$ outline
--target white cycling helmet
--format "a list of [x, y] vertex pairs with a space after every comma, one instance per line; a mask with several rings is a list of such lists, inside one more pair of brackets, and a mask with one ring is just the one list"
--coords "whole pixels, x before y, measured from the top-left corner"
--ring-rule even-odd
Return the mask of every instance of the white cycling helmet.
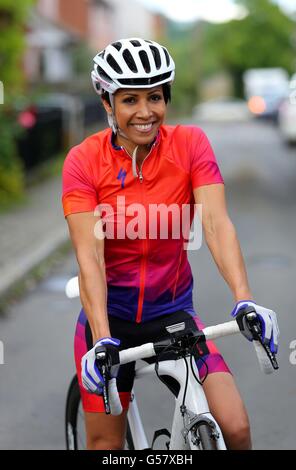
[[175, 74], [175, 65], [173, 60], [166, 48], [155, 42], [138, 38], [128, 38], [119, 40], [109, 45], [94, 57], [94, 68], [91, 75], [93, 85], [96, 92], [101, 95], [103, 89], [113, 95], [119, 88], [151, 88], [163, 84], [173, 82]]

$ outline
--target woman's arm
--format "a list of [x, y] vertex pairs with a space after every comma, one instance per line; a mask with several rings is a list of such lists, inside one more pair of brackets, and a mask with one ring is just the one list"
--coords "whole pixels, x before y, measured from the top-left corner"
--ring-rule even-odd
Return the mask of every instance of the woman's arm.
[[99, 338], [106, 337], [111, 337], [108, 320], [107, 311], [107, 292], [104, 257], [104, 239], [99, 240], [95, 236], [95, 228], [96, 224], [100, 224], [100, 220], [98, 216], [94, 216], [94, 211], [90, 212], [76, 213], [68, 216], [67, 219], [71, 240], [75, 251], [80, 270], [79, 275], [79, 280], [80, 296], [81, 302], [88, 319], [90, 326], [94, 344]]
[[205, 238], [208, 246], [216, 264], [221, 274], [231, 289], [235, 302], [242, 300], [253, 299], [248, 282], [246, 270], [240, 246], [235, 229], [228, 215], [226, 204], [224, 186], [223, 184], [213, 184], [199, 187], [194, 190], [195, 204], [202, 204], [202, 222]]

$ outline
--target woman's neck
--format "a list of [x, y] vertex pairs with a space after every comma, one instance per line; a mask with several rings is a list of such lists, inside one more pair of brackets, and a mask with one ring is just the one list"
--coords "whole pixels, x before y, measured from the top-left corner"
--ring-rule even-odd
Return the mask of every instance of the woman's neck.
[[115, 140], [115, 144], [118, 146], [123, 147], [131, 157], [136, 147], [138, 147], [137, 152], [137, 160], [138, 164], [142, 164], [141, 163], [148, 154], [150, 150], [151, 146], [150, 144], [148, 145], [141, 145], [137, 146], [137, 145], [124, 138], [121, 136], [116, 135]]

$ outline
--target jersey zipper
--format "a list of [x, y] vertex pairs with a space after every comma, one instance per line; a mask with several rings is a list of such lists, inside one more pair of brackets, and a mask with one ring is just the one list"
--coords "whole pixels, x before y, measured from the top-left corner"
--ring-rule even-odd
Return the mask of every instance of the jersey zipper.
[[[142, 247], [143, 245], [143, 256], [141, 261], [140, 276], [140, 288], [138, 302], [138, 306], [136, 318], [136, 323], [140, 323], [142, 320], [143, 305], [144, 301], [145, 287], [145, 282], [147, 266], [148, 256], [148, 239], [144, 237]], [[139, 172], [139, 179], [141, 187], [142, 202], [145, 207], [144, 200], [144, 189], [142, 185], [144, 179], [143, 176], [142, 169], [143, 165], [146, 160], [151, 154], [154, 148], [156, 143], [154, 143], [150, 150], [150, 151], [144, 159], [140, 167]]]
[[141, 261], [140, 276], [140, 287], [139, 294], [137, 311], [136, 318], [136, 323], [141, 323], [142, 319], [143, 306], [144, 300], [145, 286], [146, 270], [147, 266], [148, 248], [148, 242], [146, 238], [142, 240], [143, 244], [143, 256]]
[[[147, 267], [148, 249], [148, 241], [146, 237], [142, 241], [142, 257], [140, 269], [140, 287], [139, 291], [138, 304], [136, 318], [136, 323], [141, 323], [142, 319], [143, 305], [144, 301], [145, 285], [146, 271]], [[144, 206], [144, 189], [142, 185], [144, 179], [143, 175], [142, 170], [143, 165], [146, 160], [151, 154], [156, 144], [156, 141], [152, 146], [149, 152], [144, 159], [141, 164], [140, 168], [138, 168], [138, 172], [141, 189], [142, 202]], [[128, 152], [125, 151], [128, 156], [132, 159]]]

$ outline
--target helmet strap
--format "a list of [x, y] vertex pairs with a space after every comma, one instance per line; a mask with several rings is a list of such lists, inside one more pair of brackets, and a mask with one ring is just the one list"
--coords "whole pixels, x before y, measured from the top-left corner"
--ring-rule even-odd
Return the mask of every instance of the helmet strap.
[[122, 132], [117, 123], [115, 116], [115, 104], [114, 95], [110, 93], [109, 94], [110, 102], [112, 110], [112, 113], [108, 113], [107, 117], [108, 119], [108, 123], [112, 130], [114, 134], [118, 134], [117, 133], [126, 138], [128, 137]]
[[108, 113], [107, 116], [108, 123], [112, 130], [115, 135], [117, 132], [118, 128], [113, 112], [112, 113]]
[[109, 93], [109, 97], [112, 110], [112, 112], [107, 114], [108, 123], [112, 130], [114, 134], [116, 134], [118, 129], [118, 126], [115, 117], [114, 102], [114, 98], [113, 94]]

